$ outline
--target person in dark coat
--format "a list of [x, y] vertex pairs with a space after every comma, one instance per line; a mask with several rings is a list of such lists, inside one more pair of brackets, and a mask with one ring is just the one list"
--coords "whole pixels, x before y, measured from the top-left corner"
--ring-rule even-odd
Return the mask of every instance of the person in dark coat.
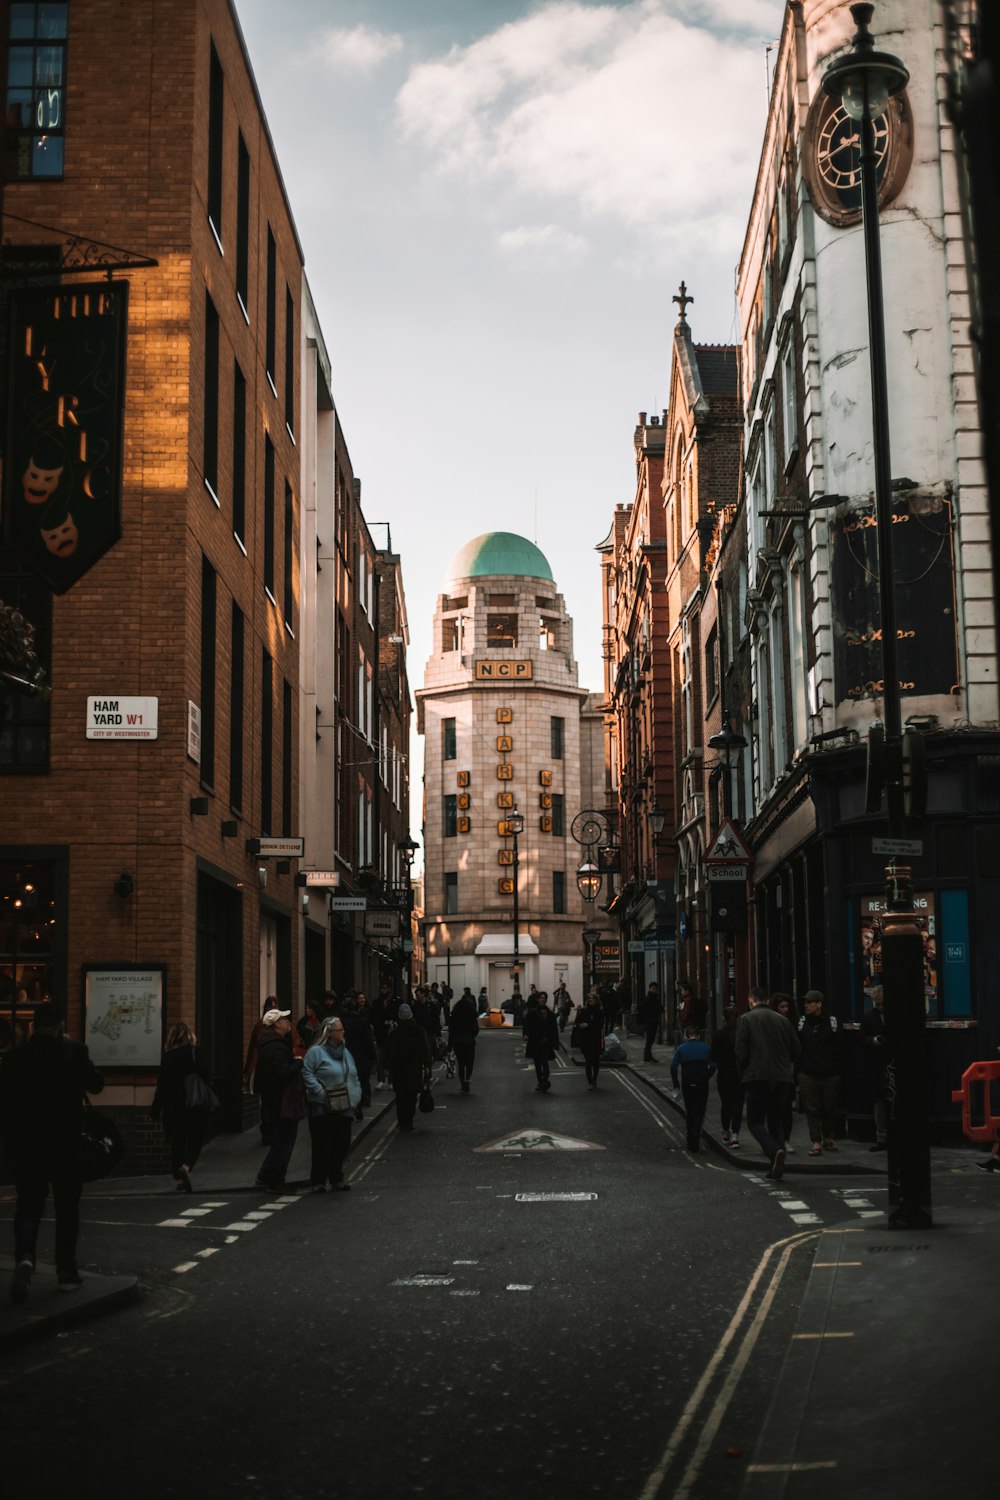
[[838, 1150], [834, 1140], [835, 1112], [839, 1093], [840, 1043], [837, 1018], [825, 1015], [825, 998], [819, 990], [808, 990], [803, 998], [804, 1014], [799, 1022], [798, 1035], [801, 1046], [801, 1056], [799, 1060], [799, 1087], [808, 1122], [811, 1143], [809, 1156], [817, 1156], [823, 1151], [834, 1152]]
[[476, 1000], [467, 986], [461, 997], [451, 1008], [449, 1021], [448, 1042], [455, 1055], [461, 1090], [469, 1094], [479, 1028]]
[[432, 1054], [441, 1034], [440, 1003], [427, 989], [421, 989], [415, 998], [411, 1011], [412, 1018], [426, 1033], [432, 1050]]
[[210, 1111], [203, 1106], [189, 1106], [187, 1095], [187, 1078], [196, 1076], [209, 1083], [206, 1069], [197, 1056], [195, 1032], [182, 1021], [171, 1026], [163, 1053], [150, 1113], [152, 1120], [162, 1119], [164, 1131], [170, 1146], [171, 1170], [177, 1189], [191, 1193], [190, 1173], [198, 1161], [208, 1127]]
[[746, 1093], [747, 1125], [769, 1161], [768, 1177], [781, 1181], [785, 1159], [783, 1113], [788, 1091], [793, 1087], [796, 1067], [801, 1049], [798, 1036], [785, 1019], [770, 1010], [766, 993], [756, 986], [748, 992], [749, 1010], [738, 1020], [735, 1043], [737, 1063]]
[[361, 1089], [361, 1100], [355, 1118], [361, 1119], [361, 1106], [371, 1105], [371, 1090], [370, 1077], [377, 1058], [376, 1047], [372, 1028], [368, 1018], [359, 1007], [358, 1000], [351, 998], [344, 1001], [341, 1008], [345, 1043], [354, 1060]]
[[[784, 1017], [797, 1033], [800, 1016], [794, 998], [789, 994], [778, 991], [771, 996], [771, 1008], [778, 1014]], [[795, 1147], [790, 1143], [794, 1119], [795, 1082], [787, 1092], [783, 1112], [783, 1129], [786, 1154], [795, 1154]]]
[[869, 1149], [874, 1152], [887, 1150], [888, 1140], [888, 1108], [886, 1088], [886, 1061], [883, 986], [877, 985], [871, 988], [872, 1007], [863, 1016], [860, 1028], [861, 1045], [869, 1061], [869, 1087], [872, 1100], [875, 1132], [875, 1144]]
[[710, 1046], [703, 1041], [697, 1028], [688, 1026], [685, 1032], [685, 1039], [675, 1050], [671, 1062], [671, 1075], [675, 1091], [683, 1092], [686, 1114], [687, 1149], [694, 1154], [699, 1152], [704, 1119], [708, 1101], [709, 1081], [716, 1068], [716, 1063], [712, 1060]]
[[656, 1061], [652, 1050], [662, 1018], [662, 1003], [658, 983], [651, 982], [638, 1009], [638, 1017], [643, 1027], [645, 1039], [644, 1061]]
[[293, 1049], [303, 1055], [313, 1043], [320, 1028], [321, 1022], [316, 1005], [311, 1001], [306, 1003], [303, 1015], [296, 1021], [295, 1030], [298, 1039], [297, 1044], [293, 1044]]
[[593, 990], [589, 995], [585, 1006], [578, 1010], [573, 1030], [577, 1037], [577, 1043], [584, 1055], [586, 1078], [590, 1089], [596, 1089], [600, 1066], [600, 1060], [604, 1045], [604, 1012], [599, 991]]
[[403, 1004], [399, 1008], [399, 1024], [390, 1032], [386, 1046], [386, 1062], [390, 1080], [394, 1089], [398, 1129], [413, 1130], [418, 1095], [429, 1080], [432, 1063], [431, 1046], [426, 1029], [417, 1024], [410, 1006]]
[[274, 1009], [265, 1012], [259, 1038], [255, 1086], [260, 1098], [262, 1123], [266, 1122], [271, 1145], [256, 1177], [256, 1185], [271, 1191], [279, 1191], [284, 1185], [297, 1134], [298, 1118], [305, 1116], [304, 1103], [301, 1112], [288, 1107], [286, 1091], [297, 1081], [301, 1089], [302, 1060], [294, 1057], [292, 1048], [290, 1011]]
[[60, 1290], [71, 1292], [83, 1285], [76, 1261], [82, 1176], [78, 1151], [84, 1120], [84, 1093], [100, 1094], [105, 1081], [92, 1062], [86, 1045], [63, 1036], [63, 1018], [57, 1005], [45, 1002], [36, 1009], [31, 1037], [4, 1058], [0, 1076], [0, 1127], [13, 1171], [15, 1187], [14, 1236], [15, 1267], [9, 1290], [11, 1301], [22, 1302], [27, 1297], [35, 1265], [38, 1232], [50, 1186], [54, 1201], [56, 1270]]
[[525, 1018], [525, 1036], [526, 1040], [525, 1055], [534, 1062], [537, 1080], [537, 1091], [548, 1092], [551, 1086], [549, 1065], [556, 1055], [560, 1044], [558, 1026], [555, 1015], [545, 1004], [541, 996], [533, 995], [528, 1000]]
[[736, 1150], [740, 1147], [739, 1132], [742, 1122], [744, 1103], [744, 1090], [736, 1060], [735, 1041], [739, 1014], [736, 1006], [730, 1006], [725, 1009], [723, 1026], [714, 1034], [711, 1044], [711, 1056], [717, 1067], [716, 1080], [720, 1103], [723, 1142]]

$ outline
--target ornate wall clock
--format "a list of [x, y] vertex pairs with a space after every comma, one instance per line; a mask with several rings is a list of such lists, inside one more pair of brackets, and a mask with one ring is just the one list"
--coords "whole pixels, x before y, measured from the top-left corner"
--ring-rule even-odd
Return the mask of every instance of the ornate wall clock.
[[[803, 141], [803, 164], [812, 202], [818, 213], [828, 222], [838, 227], [847, 227], [861, 220], [860, 166], [861, 124], [849, 117], [839, 102], [820, 92], [811, 106]], [[906, 181], [913, 155], [913, 121], [906, 91], [889, 100], [888, 108], [874, 123], [880, 205], [888, 203], [897, 196]]]

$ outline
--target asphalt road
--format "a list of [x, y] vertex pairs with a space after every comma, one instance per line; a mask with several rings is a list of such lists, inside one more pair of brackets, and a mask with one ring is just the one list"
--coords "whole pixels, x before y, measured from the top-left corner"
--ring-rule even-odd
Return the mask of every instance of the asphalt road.
[[878, 1189], [837, 1182], [774, 1185], [684, 1150], [683, 1121], [634, 1076], [606, 1068], [594, 1093], [576, 1065], [555, 1067], [551, 1093], [538, 1094], [518, 1036], [482, 1034], [471, 1095], [462, 1096], [456, 1081], [436, 1084], [437, 1110], [401, 1135], [387, 1116], [349, 1158], [352, 1193], [275, 1198], [262, 1194], [86, 1198], [80, 1260], [85, 1269], [139, 1273], [146, 1291], [142, 1303], [11, 1357], [0, 1374], [6, 1473], [31, 1475], [37, 1491], [89, 1495], [336, 1497], [358, 1500], [414, 1495], [515, 1497], [601, 1495], [727, 1500], [737, 1495], [794, 1321], [818, 1226], [879, 1211]]

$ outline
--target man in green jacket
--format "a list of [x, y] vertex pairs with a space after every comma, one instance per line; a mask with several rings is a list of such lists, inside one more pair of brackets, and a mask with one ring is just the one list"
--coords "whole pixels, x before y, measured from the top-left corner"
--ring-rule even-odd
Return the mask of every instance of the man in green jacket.
[[770, 1162], [768, 1176], [779, 1181], [783, 1175], [785, 1155], [783, 1117], [785, 1102], [794, 1084], [795, 1068], [801, 1049], [798, 1037], [785, 1018], [769, 1008], [767, 997], [762, 990], [754, 988], [748, 994], [749, 1010], [738, 1021], [735, 1044], [736, 1060], [746, 1091], [747, 1125]]
[[399, 1022], [391, 1031], [387, 1039], [385, 1051], [386, 1068], [395, 1094], [397, 1125], [400, 1130], [413, 1130], [418, 1095], [430, 1078], [432, 1056], [427, 1031], [414, 1020], [411, 1006], [402, 1003], [398, 1012]]

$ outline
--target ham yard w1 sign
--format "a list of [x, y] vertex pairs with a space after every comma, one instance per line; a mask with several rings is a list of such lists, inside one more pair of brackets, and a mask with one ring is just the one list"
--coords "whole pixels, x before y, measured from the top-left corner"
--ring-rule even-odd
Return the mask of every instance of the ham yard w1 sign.
[[152, 740], [158, 738], [158, 699], [154, 697], [88, 697], [86, 738], [94, 740]]
[[75, 285], [17, 290], [11, 297], [8, 420], [3, 495], [3, 538], [57, 595], [71, 588], [121, 537], [121, 482], [128, 282], [110, 282], [103, 285]]

